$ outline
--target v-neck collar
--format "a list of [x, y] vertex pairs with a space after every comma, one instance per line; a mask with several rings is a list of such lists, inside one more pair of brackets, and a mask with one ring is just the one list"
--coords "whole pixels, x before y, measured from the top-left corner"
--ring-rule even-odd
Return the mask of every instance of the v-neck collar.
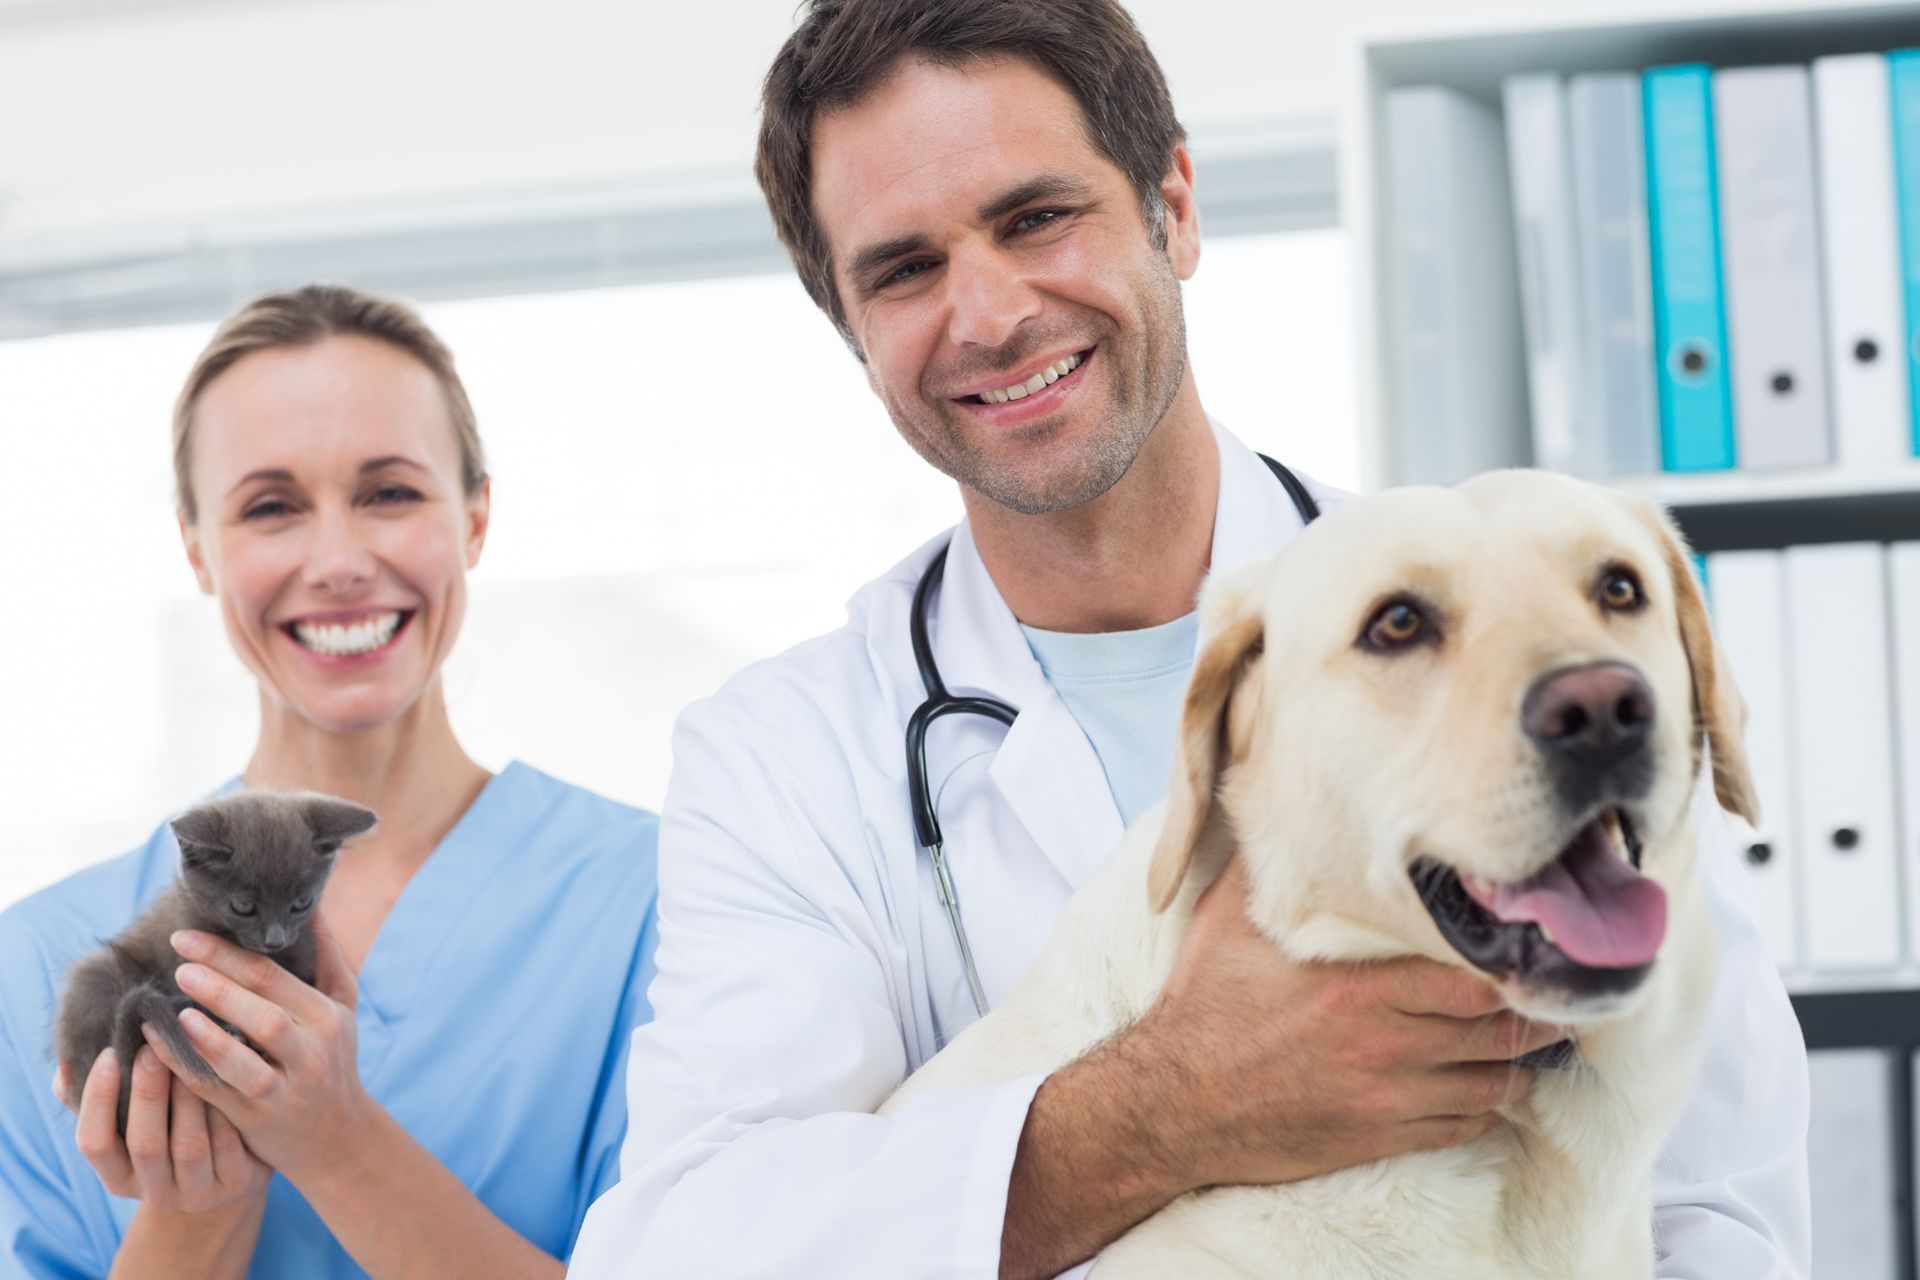
[[406, 882], [375, 934], [358, 974], [360, 1009], [390, 1023], [402, 1020], [427, 986], [432, 968], [450, 943], [461, 936], [460, 922], [502, 865], [525, 845], [523, 834], [546, 807], [527, 805], [541, 774], [516, 760], [491, 777], [446, 835]]

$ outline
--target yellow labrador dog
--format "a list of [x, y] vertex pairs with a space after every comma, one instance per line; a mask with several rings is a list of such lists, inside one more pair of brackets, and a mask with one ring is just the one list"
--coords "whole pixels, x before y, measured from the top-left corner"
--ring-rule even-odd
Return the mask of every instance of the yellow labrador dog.
[[1350, 503], [1315, 523], [1278, 557], [1210, 581], [1202, 601], [1203, 643], [1184, 703], [1180, 758], [1165, 807], [1139, 820], [1101, 871], [1076, 894], [1037, 966], [1009, 998], [914, 1075], [885, 1105], [891, 1111], [926, 1090], [1050, 1071], [1075, 1059], [1146, 1010], [1164, 981], [1196, 899], [1237, 848], [1250, 875], [1252, 920], [1282, 952], [1302, 961], [1424, 956], [1484, 972], [1513, 1010], [1575, 1030], [1577, 1063], [1546, 1072], [1504, 1126], [1461, 1148], [1402, 1156], [1285, 1185], [1211, 1188], [1179, 1199], [1104, 1251], [1095, 1280], [1222, 1277], [1645, 1280], [1652, 1272], [1650, 1169], [1688, 1094], [1713, 980], [1714, 946], [1695, 868], [1691, 793], [1708, 741], [1720, 804], [1751, 819], [1756, 809], [1741, 742], [1741, 705], [1720, 661], [1679, 539], [1650, 505], [1557, 474], [1491, 473], [1452, 490], [1405, 489]]

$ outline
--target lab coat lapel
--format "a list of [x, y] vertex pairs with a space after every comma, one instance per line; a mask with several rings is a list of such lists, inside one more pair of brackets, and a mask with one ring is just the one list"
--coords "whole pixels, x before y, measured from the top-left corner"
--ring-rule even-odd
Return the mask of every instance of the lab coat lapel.
[[1018, 623], [992, 581], [964, 523], [955, 531], [933, 624], [935, 655], [950, 691], [990, 694], [1012, 703], [1020, 712], [995, 756], [988, 777], [1043, 853], [1071, 886], [1078, 887], [1116, 845], [1124, 829], [1103, 768], [1079, 724], [1045, 678]]
[[[1217, 573], [1278, 552], [1304, 526], [1290, 498], [1260, 456], [1215, 422], [1211, 423], [1220, 454], [1220, 485], [1209, 573]], [[1328, 495], [1318, 485], [1303, 479], [1311, 492], [1324, 501]]]

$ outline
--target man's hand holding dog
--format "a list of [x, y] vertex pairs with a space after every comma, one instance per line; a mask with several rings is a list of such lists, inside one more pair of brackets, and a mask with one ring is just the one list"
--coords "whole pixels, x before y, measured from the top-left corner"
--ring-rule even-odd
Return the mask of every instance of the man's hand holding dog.
[[1236, 859], [1200, 900], [1169, 978], [1154, 1006], [1132, 1027], [1045, 1081], [1035, 1098], [1015, 1159], [1002, 1244], [1002, 1277], [1051, 1276], [1084, 1259], [1181, 1194], [1211, 1185], [1284, 1183], [1396, 1154], [1465, 1143], [1500, 1124], [1497, 1109], [1527, 1096], [1534, 1074], [1512, 1060], [1564, 1039], [1562, 1029], [1524, 1021], [1505, 1008], [1489, 983], [1458, 968], [1416, 958], [1364, 965], [1291, 963], [1247, 920], [1247, 877]]

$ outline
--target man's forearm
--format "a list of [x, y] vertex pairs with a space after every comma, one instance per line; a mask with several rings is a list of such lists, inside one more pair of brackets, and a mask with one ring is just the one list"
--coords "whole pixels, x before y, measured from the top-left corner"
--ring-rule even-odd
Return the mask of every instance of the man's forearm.
[[1050, 1076], [1037, 1090], [1019, 1141], [1009, 1187], [1001, 1255], [1001, 1280], [1038, 1280], [1056, 1275], [1089, 1258], [1190, 1188], [1165, 1140], [1166, 1107], [1175, 1082], [1155, 1078], [1169, 1067], [1148, 1067], [1131, 1043], [1135, 1028]]

